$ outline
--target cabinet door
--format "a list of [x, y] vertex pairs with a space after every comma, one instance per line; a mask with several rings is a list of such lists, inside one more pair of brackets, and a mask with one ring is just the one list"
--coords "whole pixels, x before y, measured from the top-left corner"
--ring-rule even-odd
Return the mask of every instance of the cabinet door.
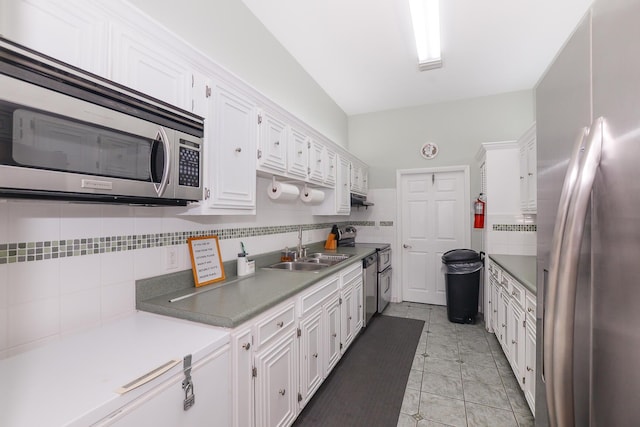
[[340, 304], [340, 299], [337, 295], [322, 307], [325, 313], [325, 322], [326, 327], [324, 328], [325, 344], [325, 360], [326, 360], [324, 373], [326, 377], [331, 371], [340, 359], [341, 355], [340, 341], [341, 327]]
[[116, 411], [110, 416], [93, 426], [130, 427], [148, 426], [171, 427], [177, 426], [194, 427], [209, 425], [214, 419], [216, 425], [226, 426], [231, 424], [229, 390], [231, 386], [229, 378], [229, 347], [227, 346], [194, 365], [191, 372], [194, 389], [195, 403], [187, 412], [183, 408], [183, 402], [186, 394], [182, 388], [183, 374], [177, 375], [124, 407]]
[[492, 306], [493, 304], [492, 311], [492, 327], [495, 334], [499, 334], [499, 317], [498, 312], [500, 304], [499, 300], [500, 298], [499, 287], [494, 278], [490, 276], [490, 281], [492, 285]]
[[537, 149], [534, 135], [532, 140], [527, 143], [527, 172], [528, 180], [527, 184], [528, 186], [527, 190], [528, 198], [527, 202], [529, 212], [536, 212], [537, 210]]
[[536, 336], [535, 323], [527, 321], [525, 340], [525, 352], [524, 375], [523, 381], [525, 397], [531, 410], [535, 413], [535, 395], [536, 377], [535, 373], [536, 365]]
[[4, 37], [57, 59], [108, 79], [108, 19], [100, 10], [84, 1], [77, 0], [67, 1], [35, 0], [13, 0], [0, 2], [0, 31]]
[[261, 170], [272, 171], [279, 173], [283, 173], [286, 171], [288, 130], [284, 122], [276, 118], [268, 112], [264, 111], [259, 114], [259, 134], [258, 165]]
[[293, 128], [290, 128], [289, 148], [288, 159], [288, 170], [290, 174], [305, 179], [308, 177], [309, 141], [307, 136], [301, 132]]
[[361, 280], [354, 286], [354, 297], [353, 299], [354, 303], [355, 323], [354, 328], [356, 336], [362, 327], [364, 319], [363, 304], [363, 284]]
[[350, 214], [350, 164], [348, 159], [342, 156], [339, 156], [338, 161], [338, 169], [336, 187], [335, 189], [336, 193], [336, 199], [337, 207], [336, 212], [339, 214]]
[[112, 70], [112, 79], [124, 85], [188, 111], [192, 110], [191, 94], [194, 76], [191, 68], [184, 57], [168, 48], [158, 38], [124, 25], [113, 25], [112, 36], [113, 53]]
[[352, 342], [355, 336], [355, 332], [356, 314], [354, 308], [354, 298], [353, 285], [347, 285], [342, 292], [341, 315], [341, 352], [344, 353]]
[[246, 328], [233, 333], [231, 337], [231, 346], [232, 360], [231, 364], [232, 374], [232, 425], [235, 427], [253, 426], [253, 408], [254, 388], [252, 372], [253, 363], [252, 336], [252, 332], [251, 328]]
[[287, 426], [292, 424], [297, 415], [297, 395], [298, 387], [297, 368], [297, 353], [296, 330], [294, 328], [280, 340], [255, 354], [255, 364], [257, 369], [256, 378], [256, 427], [262, 427]]
[[300, 391], [302, 398], [300, 404], [300, 408], [305, 406], [319, 387], [324, 379], [323, 347], [322, 342], [323, 335], [322, 326], [322, 309], [320, 306], [316, 311], [306, 317], [300, 323], [301, 336], [300, 339]]
[[326, 148], [324, 152], [325, 154], [324, 168], [325, 168], [324, 176], [324, 180], [325, 184], [331, 185], [335, 185], [337, 176], [336, 153], [328, 148]]
[[516, 304], [512, 301], [510, 305], [509, 316], [507, 320], [508, 324], [507, 328], [508, 330], [507, 336], [509, 349], [509, 358], [512, 368], [521, 388], [523, 387], [522, 372], [522, 368], [524, 364], [525, 334], [525, 322], [524, 311]]
[[210, 197], [208, 201], [209, 205], [214, 208], [245, 209], [255, 209], [256, 173], [256, 164], [255, 160], [256, 146], [257, 117], [255, 104], [238, 92], [229, 87], [216, 85], [214, 93], [215, 107], [209, 114], [213, 119], [213, 138], [207, 142], [207, 146], [213, 158], [209, 164], [212, 172], [213, 182], [209, 182]]
[[509, 350], [510, 348], [507, 344], [508, 331], [508, 327], [507, 320], [509, 316], [509, 301], [510, 297], [503, 287], [500, 287], [498, 302], [498, 326], [496, 334], [505, 354], [508, 359], [510, 354]]
[[519, 177], [520, 199], [520, 206], [522, 211], [524, 212], [528, 211], [529, 194], [528, 193], [528, 176], [527, 147], [524, 145], [520, 145], [519, 150], [519, 167], [520, 173]]
[[317, 183], [323, 183], [325, 174], [324, 159], [324, 152], [325, 150], [324, 145], [314, 140], [310, 140], [309, 159], [309, 181]]

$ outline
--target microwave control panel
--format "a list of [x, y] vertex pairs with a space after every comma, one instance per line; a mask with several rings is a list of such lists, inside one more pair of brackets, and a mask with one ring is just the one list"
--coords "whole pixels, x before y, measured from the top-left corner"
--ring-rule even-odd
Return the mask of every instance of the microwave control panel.
[[178, 182], [180, 186], [196, 187], [196, 188], [200, 186], [200, 144], [184, 140], [181, 139], [179, 149], [179, 165]]

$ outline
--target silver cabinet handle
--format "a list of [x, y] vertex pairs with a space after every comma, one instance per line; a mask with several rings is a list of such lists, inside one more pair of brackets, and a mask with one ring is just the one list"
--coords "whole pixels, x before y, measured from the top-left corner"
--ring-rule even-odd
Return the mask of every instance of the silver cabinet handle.
[[412, 246], [405, 244], [403, 244], [403, 248], [408, 249], [412, 248]]
[[280, 328], [282, 328], [284, 324], [283, 321], [279, 321], [281, 322], [277, 322], [277, 326]]
[[319, 357], [318, 356], [318, 353], [314, 353], [312, 356], [315, 358]]
[[286, 390], [284, 389], [280, 389], [279, 392], [280, 395], [283, 396], [286, 394]]
[[530, 372], [534, 370], [528, 366], [526, 366], [526, 370]]
[[527, 310], [530, 314], [531, 313], [533, 312], [533, 309], [530, 307], [528, 307]]
[[239, 147], [235, 149], [235, 153], [236, 152], [240, 153], [242, 151], [241, 147]]
[[274, 144], [274, 145], [279, 146], [280, 144], [280, 142], [279, 141], [275, 141]]
[[249, 350], [251, 346], [251, 344], [250, 343], [246, 343], [242, 345], [242, 348], [246, 350]]

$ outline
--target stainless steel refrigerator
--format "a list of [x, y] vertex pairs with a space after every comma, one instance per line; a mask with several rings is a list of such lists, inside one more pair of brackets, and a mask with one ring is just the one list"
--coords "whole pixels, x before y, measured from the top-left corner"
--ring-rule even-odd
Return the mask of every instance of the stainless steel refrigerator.
[[596, 0], [536, 87], [537, 154], [538, 168], [537, 355], [536, 426], [640, 426], [640, 254], [640, 0]]

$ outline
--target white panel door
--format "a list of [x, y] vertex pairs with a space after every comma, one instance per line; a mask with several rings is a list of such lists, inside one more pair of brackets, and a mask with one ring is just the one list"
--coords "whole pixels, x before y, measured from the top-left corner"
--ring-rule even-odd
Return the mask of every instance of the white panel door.
[[467, 218], [468, 208], [465, 196], [465, 171], [454, 171], [402, 174], [401, 179], [402, 263], [401, 277], [404, 300], [431, 304], [446, 305], [446, 300], [444, 274], [441, 269], [441, 255], [451, 249], [463, 248], [468, 245]]

